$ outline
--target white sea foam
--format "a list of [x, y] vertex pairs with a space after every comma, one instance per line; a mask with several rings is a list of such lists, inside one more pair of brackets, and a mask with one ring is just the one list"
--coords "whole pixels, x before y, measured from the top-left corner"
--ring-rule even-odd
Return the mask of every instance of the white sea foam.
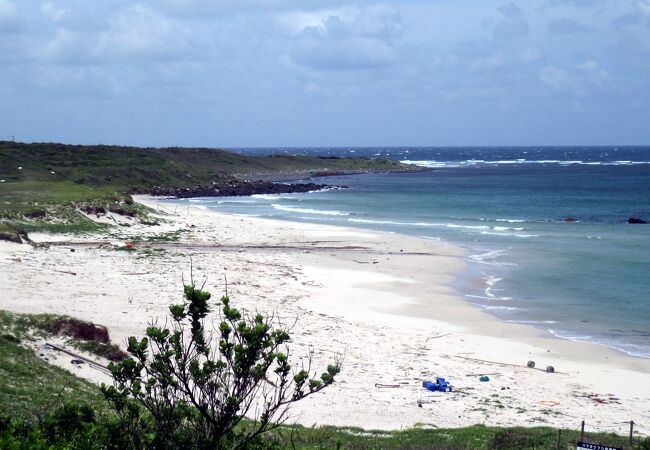
[[608, 166], [631, 165], [649, 165], [650, 161], [633, 161], [629, 160], [611, 161], [593, 161], [571, 160], [528, 160], [524, 159], [508, 160], [482, 160], [468, 159], [470, 160], [450, 161], [424, 160], [402, 160], [401, 163], [415, 165], [432, 168], [450, 168], [473, 167], [479, 165], [504, 165], [525, 164], [558, 165], [562, 166], [579, 165], [587, 165], [594, 166], [601, 165]]
[[500, 261], [498, 259], [506, 255], [508, 251], [504, 249], [494, 250], [483, 253], [469, 255], [465, 258], [470, 261], [476, 263], [489, 266], [502, 267], [509, 267], [516, 266], [516, 264], [508, 262]]
[[444, 223], [446, 224], [435, 224], [433, 225], [440, 226], [444, 226], [450, 228], [459, 228], [463, 229], [480, 230], [486, 230], [491, 228], [488, 226], [479, 226], [461, 225], [449, 223]]
[[219, 204], [250, 204], [255, 202], [254, 200], [246, 199], [231, 199], [227, 200], [220, 200], [215, 203]]
[[484, 235], [504, 236], [508, 237], [529, 238], [533, 238], [540, 237], [539, 235], [525, 234], [500, 233], [496, 232], [483, 231], [481, 234]]
[[536, 321], [534, 320], [506, 320], [505, 322], [509, 323], [520, 324], [526, 324], [535, 325], [540, 324], [538, 325], [547, 324], [555, 324], [558, 322], [551, 320]]
[[486, 305], [479, 305], [481, 308], [486, 310], [493, 311], [525, 311], [525, 309], [517, 307], [504, 306]]
[[406, 226], [410, 226], [431, 227], [439, 224], [435, 224], [423, 222], [401, 222], [393, 221], [379, 220], [361, 219], [349, 218], [348, 221], [357, 223], [376, 224], [397, 225]]
[[253, 198], [267, 200], [288, 199], [292, 199], [293, 197], [288, 196], [285, 194], [255, 194], [250, 196]]
[[348, 216], [349, 213], [338, 211], [320, 210], [304, 208], [300, 208], [282, 205], [275, 204], [270, 205], [275, 209], [282, 211], [298, 213], [309, 214], [323, 215], [334, 216]]
[[622, 352], [632, 356], [647, 358], [650, 358], [650, 349], [646, 346], [631, 344], [626, 344], [618, 342], [602, 337], [590, 335], [573, 335], [553, 329], [547, 329], [548, 332], [554, 336], [561, 339], [565, 339], [576, 342], [584, 342], [593, 343], [606, 346]]
[[503, 278], [492, 276], [488, 276], [485, 280], [487, 286], [485, 290], [484, 289], [485, 294], [489, 300], [511, 301], [513, 299], [510, 297], [499, 297], [493, 293], [496, 291], [500, 291], [503, 289], [496, 289], [496, 285], [503, 280]]

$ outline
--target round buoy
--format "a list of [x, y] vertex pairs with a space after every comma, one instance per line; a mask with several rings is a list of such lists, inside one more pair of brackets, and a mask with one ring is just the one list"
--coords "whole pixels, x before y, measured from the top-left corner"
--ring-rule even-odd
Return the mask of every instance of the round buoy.
[[554, 373], [555, 370], [553, 366], [547, 366], [546, 368], [546, 372], [549, 373]]
[[128, 249], [132, 249], [133, 248], [133, 244], [131, 242], [127, 242], [126, 245], [126, 246]]
[[531, 360], [529, 362], [528, 360], [527, 367], [532, 368], [536, 367], [535, 366], [535, 362]]

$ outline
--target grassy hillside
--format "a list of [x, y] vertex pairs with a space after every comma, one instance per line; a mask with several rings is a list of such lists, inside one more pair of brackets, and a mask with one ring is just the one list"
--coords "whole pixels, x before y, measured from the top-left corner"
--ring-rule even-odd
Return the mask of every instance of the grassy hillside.
[[305, 156], [247, 156], [215, 149], [179, 148], [145, 148], [106, 146], [78, 146], [48, 143], [26, 144], [0, 141], [0, 178], [8, 183], [22, 181], [42, 181], [46, 182], [69, 181], [78, 184], [126, 189], [151, 185], [178, 186], [210, 183], [234, 177], [253, 178], [274, 173], [344, 171], [374, 171], [407, 170], [411, 167], [395, 161], [364, 158], [328, 158]]
[[110, 212], [125, 213], [146, 221], [146, 211], [131, 201], [127, 192], [152, 188], [175, 189], [188, 187], [230, 185], [245, 179], [257, 179], [263, 176], [290, 176], [298, 174], [376, 171], [409, 170], [414, 169], [395, 161], [364, 158], [327, 158], [303, 156], [276, 156], [258, 157], [241, 155], [216, 149], [174, 148], [144, 148], [109, 146], [84, 146], [49, 143], [28, 144], [0, 141], [0, 238], [18, 240], [20, 231], [80, 232], [101, 230], [108, 227], [89, 220], [79, 213], [80, 209], [102, 208]]

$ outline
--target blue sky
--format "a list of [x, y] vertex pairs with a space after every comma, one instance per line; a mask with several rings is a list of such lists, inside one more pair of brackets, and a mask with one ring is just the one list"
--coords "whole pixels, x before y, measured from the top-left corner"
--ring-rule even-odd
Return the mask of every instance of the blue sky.
[[21, 140], [166, 146], [387, 146], [416, 145], [546, 145], [650, 144], [650, 0], [531, 0], [515, 2], [484, 0], [395, 0], [391, 2], [295, 0], [160, 0], [137, 3], [121, 0], [83, 1], [0, 0], [0, 138]]

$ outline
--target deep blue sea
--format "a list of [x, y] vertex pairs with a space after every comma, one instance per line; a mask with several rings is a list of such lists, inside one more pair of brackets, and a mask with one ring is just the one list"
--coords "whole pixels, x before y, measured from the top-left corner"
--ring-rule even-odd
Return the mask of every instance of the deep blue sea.
[[200, 204], [225, 212], [290, 220], [336, 224], [396, 232], [447, 241], [465, 247], [469, 270], [457, 280], [456, 287], [466, 300], [506, 321], [526, 323], [548, 331], [557, 337], [580, 341], [594, 341], [636, 356], [650, 357], [650, 225], [633, 225], [625, 223], [629, 217], [640, 217], [650, 222], [650, 147], [519, 148], [397, 148], [235, 149], [248, 154], [297, 154], [384, 157], [433, 168], [431, 172], [400, 174], [376, 174], [330, 177], [319, 182], [349, 186], [342, 190], [288, 195], [175, 200]]

